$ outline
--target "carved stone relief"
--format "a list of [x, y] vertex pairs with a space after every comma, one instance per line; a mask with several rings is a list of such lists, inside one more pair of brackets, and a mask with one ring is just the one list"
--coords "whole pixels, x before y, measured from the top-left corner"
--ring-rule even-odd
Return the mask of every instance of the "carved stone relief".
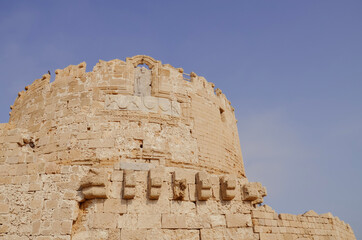
[[140, 96], [118, 95], [107, 95], [105, 101], [105, 108], [111, 110], [120, 110], [141, 111], [146, 112], [159, 113], [179, 117], [181, 114], [181, 107], [179, 102], [170, 100], [165, 98], [159, 98], [151, 96]]
[[184, 175], [182, 175], [182, 173], [178, 171], [175, 171], [173, 174], [173, 199], [176, 200], [184, 200], [185, 196], [186, 198], [187, 190], [187, 181]]
[[135, 90], [134, 93], [135, 96], [150, 96], [151, 94], [151, 70], [148, 69], [144, 67], [138, 67], [136, 68], [135, 69], [134, 89]]

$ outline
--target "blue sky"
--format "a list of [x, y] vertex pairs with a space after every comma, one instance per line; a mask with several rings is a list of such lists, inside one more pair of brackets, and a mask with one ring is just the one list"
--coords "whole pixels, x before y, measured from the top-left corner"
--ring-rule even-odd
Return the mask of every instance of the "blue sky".
[[0, 122], [8, 122], [9, 106], [13, 104], [18, 92], [48, 71], [85, 61], [89, 72], [98, 60], [124, 59], [138, 54], [145, 54], [172, 65], [203, 76], [223, 91], [236, 109], [241, 145], [248, 178], [252, 181], [261, 181], [267, 188], [269, 194], [265, 201], [280, 213], [300, 214], [313, 208], [318, 213], [330, 212], [352, 225], [358, 239], [362, 239], [362, 69], [362, 1], [307, 0], [301, 1], [134, 1], [0, 1]]

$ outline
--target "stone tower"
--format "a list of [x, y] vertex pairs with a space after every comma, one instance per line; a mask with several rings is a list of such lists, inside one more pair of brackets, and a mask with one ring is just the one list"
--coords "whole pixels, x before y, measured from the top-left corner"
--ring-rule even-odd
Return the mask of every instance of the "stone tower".
[[328, 213], [320, 215], [311, 210], [302, 215], [278, 214], [267, 205], [260, 206], [267, 191], [260, 183], [249, 182], [245, 175], [234, 110], [220, 89], [214, 89], [214, 85], [195, 73], [185, 74], [182, 68], [175, 68], [147, 56], [139, 55], [125, 60], [100, 61], [91, 72], [86, 72], [86, 63], [56, 71], [56, 80], [50, 84], [50, 75], [46, 74], [19, 93], [11, 112], [9, 123], [0, 124], [0, 239], [153, 239], [259, 239], [264, 240], [283, 239], [287, 240], [302, 239], [356, 239], [349, 225]]

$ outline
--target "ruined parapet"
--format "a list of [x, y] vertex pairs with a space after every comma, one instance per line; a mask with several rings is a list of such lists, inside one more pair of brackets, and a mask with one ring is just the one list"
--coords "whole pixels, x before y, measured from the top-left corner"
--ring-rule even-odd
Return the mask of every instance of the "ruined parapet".
[[[73, 65], [61, 70], [56, 70], [55, 82], [49, 83], [50, 76], [47, 74], [27, 87], [27, 91], [20, 93], [13, 106], [9, 123], [24, 127], [41, 143], [37, 147], [37, 155], [47, 159], [49, 146], [53, 147], [50, 152], [58, 154], [51, 160], [61, 164], [110, 165], [120, 161], [129, 162], [151, 162], [157, 165], [170, 166], [180, 166], [217, 173], [230, 173], [245, 177], [234, 112], [224, 95], [214, 91], [214, 85], [193, 73], [190, 81], [184, 80], [182, 71], [147, 56], [143, 55], [125, 59], [127, 61], [113, 60], [108, 62], [100, 61], [91, 72], [86, 72], [86, 64]], [[150, 68], [136, 67], [140, 64], [145, 64]]]
[[312, 210], [300, 215], [284, 214], [278, 214], [270, 207], [265, 205], [252, 210], [252, 217], [254, 232], [259, 233], [260, 235], [260, 240], [287, 239], [356, 239], [350, 226], [332, 215], [332, 213], [318, 214]]
[[222, 91], [195, 73], [185, 74], [182, 68], [175, 68], [147, 56], [139, 55], [124, 60], [99, 61], [91, 72], [86, 72], [86, 64], [73, 65], [56, 72], [55, 82], [51, 82], [48, 73], [19, 93], [13, 106], [9, 123], [0, 124], [0, 238], [13, 239], [203, 239], [355, 239], [352, 230], [349, 226], [330, 214], [319, 215], [312, 211], [299, 216], [275, 213], [269, 206], [259, 206], [264, 200], [266, 190], [261, 183], [249, 182], [245, 175], [239, 141], [234, 110]]

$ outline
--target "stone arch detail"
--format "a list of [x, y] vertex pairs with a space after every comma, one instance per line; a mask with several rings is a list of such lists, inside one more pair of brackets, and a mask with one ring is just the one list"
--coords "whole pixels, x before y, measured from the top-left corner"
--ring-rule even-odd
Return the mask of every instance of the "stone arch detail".
[[149, 56], [143, 55], [137, 55], [135, 56], [130, 58], [126, 58], [126, 62], [128, 62], [132, 63], [134, 67], [136, 67], [141, 64], [145, 64], [152, 70], [157, 70], [159, 66], [160, 68], [161, 62], [156, 60], [153, 58]]
[[[155, 97], [170, 98], [170, 93], [169, 89], [170, 83], [166, 82], [169, 77], [169, 76], [165, 77], [165, 71], [161, 62], [149, 56], [143, 55], [136, 55], [136, 56], [128, 58], [126, 58], [126, 62], [132, 64], [134, 68], [141, 64], [146, 64], [149, 68], [151, 71], [151, 95]], [[167, 73], [169, 73], [169, 70], [166, 70]]]

